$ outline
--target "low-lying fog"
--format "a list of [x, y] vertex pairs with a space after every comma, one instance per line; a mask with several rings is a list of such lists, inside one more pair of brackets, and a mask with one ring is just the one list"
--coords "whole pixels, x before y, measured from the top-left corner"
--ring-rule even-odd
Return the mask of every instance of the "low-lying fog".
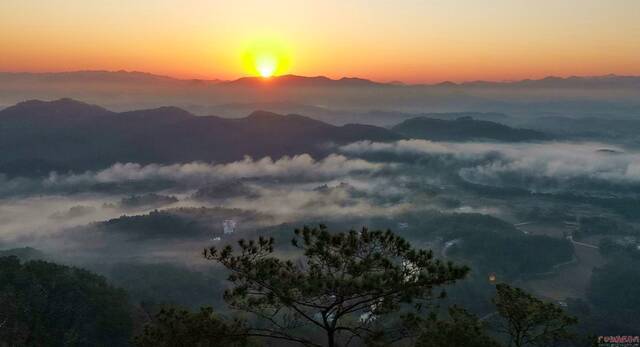
[[208, 245], [223, 242], [239, 233], [249, 237], [254, 230], [286, 225], [288, 229], [303, 223], [342, 221], [396, 220], [403, 229], [403, 218], [409, 214], [431, 211], [487, 214], [517, 221], [506, 200], [478, 198], [467, 185], [510, 188], [544, 194], [616, 195], [634, 198], [640, 190], [640, 153], [601, 143], [573, 143], [561, 142], [509, 144], [432, 142], [423, 140], [405, 140], [392, 143], [359, 142], [335, 148], [335, 153], [319, 160], [303, 154], [294, 157], [250, 159], [224, 164], [194, 162], [187, 164], [165, 165], [116, 164], [103, 170], [78, 173], [52, 173], [43, 178], [0, 177], [0, 244], [2, 248], [31, 246], [70, 262], [97, 261], [105, 262], [137, 259], [150, 262], [167, 260], [198, 261], [201, 250]]

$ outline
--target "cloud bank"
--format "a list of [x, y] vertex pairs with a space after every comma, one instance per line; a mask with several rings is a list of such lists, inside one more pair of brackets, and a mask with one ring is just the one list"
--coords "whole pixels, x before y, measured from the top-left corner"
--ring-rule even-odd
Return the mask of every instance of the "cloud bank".
[[244, 160], [226, 164], [210, 164], [198, 162], [185, 164], [163, 165], [154, 164], [142, 165], [136, 163], [116, 164], [107, 169], [96, 172], [88, 172], [78, 175], [62, 175], [52, 174], [45, 180], [45, 185], [88, 183], [112, 183], [153, 179], [194, 182], [205, 182], [211, 180], [220, 180], [236, 178], [283, 177], [296, 177], [316, 179], [345, 175], [355, 172], [373, 171], [383, 168], [382, 164], [371, 163], [361, 159], [349, 159], [343, 155], [333, 154], [319, 161], [314, 160], [308, 153], [291, 157], [284, 157], [275, 161], [269, 157], [257, 160], [245, 156]]
[[633, 189], [640, 188], [640, 152], [624, 150], [618, 147], [596, 143], [572, 143], [560, 142], [508, 144], [504, 143], [463, 143], [433, 142], [425, 140], [403, 140], [392, 143], [375, 143], [366, 141], [350, 144], [340, 148], [340, 152], [350, 155], [365, 155], [382, 154], [393, 155], [400, 159], [405, 157], [418, 158], [447, 158], [456, 162], [457, 173], [465, 180], [475, 183], [496, 186], [514, 186], [536, 190], [568, 190], [572, 189], [591, 190], [618, 190], [629, 187]]
[[333, 154], [321, 160], [316, 160], [306, 153], [291, 157], [286, 156], [276, 160], [267, 157], [257, 160], [247, 157], [243, 160], [226, 164], [214, 164], [199, 162], [169, 165], [129, 163], [117, 163], [106, 169], [75, 174], [61, 174], [53, 172], [43, 180], [35, 180], [21, 177], [9, 179], [0, 175], [0, 196], [8, 196], [18, 194], [92, 191], [119, 184], [132, 184], [128, 191], [133, 190], [135, 185], [145, 182], [167, 182], [166, 186], [197, 187], [213, 182], [244, 178], [248, 179], [265, 178], [299, 180], [308, 180], [327, 179], [360, 173], [371, 173], [382, 169], [386, 165], [379, 163], [372, 163], [362, 159], [351, 159], [339, 154]]

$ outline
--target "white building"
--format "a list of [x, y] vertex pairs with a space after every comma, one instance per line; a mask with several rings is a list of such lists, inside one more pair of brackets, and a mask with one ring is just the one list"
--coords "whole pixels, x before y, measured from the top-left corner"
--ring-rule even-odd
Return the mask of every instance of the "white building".
[[234, 233], [237, 225], [236, 221], [232, 220], [224, 220], [222, 223], [224, 234], [230, 234]]

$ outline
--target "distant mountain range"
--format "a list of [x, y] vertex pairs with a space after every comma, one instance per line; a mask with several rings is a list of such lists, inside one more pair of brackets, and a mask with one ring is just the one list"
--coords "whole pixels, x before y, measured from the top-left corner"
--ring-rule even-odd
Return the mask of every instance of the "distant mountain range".
[[231, 81], [222, 82], [223, 85], [230, 86], [261, 86], [266, 85], [308, 87], [359, 87], [382, 86], [397, 86], [397, 84], [380, 83], [365, 79], [357, 78], [350, 78], [346, 77], [338, 79], [333, 79], [323, 76], [319, 76], [309, 77], [293, 75], [284, 75], [265, 79], [261, 77], [245, 77]]
[[282, 115], [258, 110], [243, 118], [232, 119], [213, 116], [197, 116], [177, 107], [166, 107], [117, 113], [100, 107], [69, 99], [60, 99], [50, 102], [33, 100], [20, 103], [0, 111], [0, 172], [12, 175], [42, 175], [52, 171], [82, 170], [103, 168], [117, 162], [158, 163], [175, 163], [196, 161], [227, 162], [242, 159], [246, 154], [258, 159], [269, 155], [273, 158], [304, 153], [320, 157], [329, 153], [326, 144], [343, 144], [364, 140], [384, 142], [407, 138], [417, 138], [441, 141], [461, 141], [478, 140], [513, 141], [546, 140], [548, 136], [538, 131], [512, 128], [503, 124], [466, 117], [450, 120], [420, 117], [404, 121], [390, 129], [362, 124], [332, 125], [300, 115]]
[[[549, 78], [508, 82], [483, 82], [423, 84], [384, 83], [358, 78], [344, 78], [334, 79], [322, 76], [311, 77], [288, 75], [269, 78], [247, 77], [229, 81], [192, 79], [179, 79], [140, 72], [118, 71], [79, 71], [56, 73], [0, 73], [0, 105], [12, 105], [24, 100], [39, 99], [51, 100], [67, 97], [105, 106], [114, 111], [155, 108], [165, 105], [174, 105], [198, 115], [213, 114], [231, 118], [243, 117], [257, 109], [283, 114], [302, 114], [336, 125], [360, 123], [388, 126], [417, 115], [433, 113], [464, 112], [502, 113], [517, 117], [559, 116], [633, 119], [640, 116], [640, 76], [620, 76], [612, 75], [592, 77]], [[387, 112], [394, 117], [379, 117], [371, 111]]]
[[528, 79], [513, 81], [472, 81], [457, 83], [448, 81], [432, 84], [407, 84], [395, 81], [391, 82], [377, 82], [367, 79], [352, 77], [345, 77], [338, 79], [333, 79], [323, 76], [311, 76], [285, 75], [273, 77], [267, 79], [260, 77], [243, 77], [235, 80], [201, 79], [180, 79], [142, 72], [120, 70], [122, 71], [80, 71], [41, 73], [19, 72], [0, 72], [0, 83], [21, 81], [26, 82], [71, 83], [85, 83], [89, 82], [100, 83], [164, 83], [217, 84], [221, 86], [230, 86], [255, 87], [267, 84], [279, 86], [310, 87], [426, 87], [446, 88], [467, 87], [540, 87], [551, 88], [555, 87], [566, 88], [616, 87], [625, 88], [640, 88], [640, 76], [624, 76], [616, 75], [559, 77], [551, 76], [540, 79]]
[[178, 79], [167, 76], [135, 71], [126, 71], [122, 70], [118, 71], [89, 70], [89, 71], [51, 72], [40, 73], [22, 72], [0, 72], [0, 82], [31, 82], [54, 83], [191, 83], [196, 82], [217, 83], [221, 81], [217, 80], [190, 80]]

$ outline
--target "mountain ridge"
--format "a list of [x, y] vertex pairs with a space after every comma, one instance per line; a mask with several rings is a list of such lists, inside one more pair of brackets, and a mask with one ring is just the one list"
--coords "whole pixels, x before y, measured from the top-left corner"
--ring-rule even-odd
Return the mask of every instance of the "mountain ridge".
[[405, 120], [390, 129], [407, 137], [423, 139], [434, 141], [464, 141], [485, 140], [515, 142], [549, 140], [551, 137], [541, 132], [535, 130], [515, 128], [496, 122], [484, 120], [477, 120], [469, 116], [465, 116], [451, 120], [426, 117], [422, 116]]
[[238, 86], [288, 85], [301, 86], [344, 86], [359, 87], [366, 86], [389, 87], [424, 87], [447, 88], [470, 87], [497, 87], [501, 86], [522, 87], [574, 87], [585, 86], [589, 87], [618, 85], [628, 87], [640, 87], [640, 75], [621, 75], [611, 74], [588, 76], [573, 76], [561, 77], [552, 75], [536, 79], [531, 78], [509, 81], [498, 81], [476, 80], [458, 82], [444, 81], [429, 83], [408, 83], [399, 81], [379, 82], [364, 78], [356, 77], [342, 77], [335, 79], [323, 75], [313, 76], [305, 76], [289, 74], [267, 78], [248, 76], [230, 80], [192, 78], [186, 79], [137, 71], [120, 70], [116, 71], [102, 70], [82, 70], [80, 71], [50, 72], [0, 72], [0, 82], [4, 81], [21, 80], [41, 82], [122, 82], [177, 83], [201, 83], [207, 85]]
[[401, 122], [390, 129], [372, 125], [353, 123], [338, 126], [298, 114], [279, 114], [258, 109], [241, 118], [225, 118], [213, 115], [198, 116], [178, 107], [170, 106], [121, 112], [113, 112], [101, 107], [67, 98], [50, 101], [31, 100], [0, 110], [0, 152], [7, 154], [0, 158], [0, 173], [12, 175], [41, 175], [53, 171], [65, 172], [101, 169], [118, 162], [170, 164], [199, 161], [220, 163], [240, 160], [247, 156], [255, 158], [290, 156], [307, 153], [319, 159], [331, 153], [331, 147], [326, 144], [340, 145], [360, 141], [387, 142], [410, 138], [418, 138], [436, 141], [466, 141], [480, 139], [512, 142], [550, 139], [546, 134], [534, 130], [513, 128], [500, 123], [463, 117], [452, 120], [418, 117]]
[[[48, 102], [32, 101], [0, 111], [0, 152], [7, 154], [0, 159], [0, 171], [9, 172], [15, 175], [47, 172], [48, 168], [65, 168], [76, 171], [104, 168], [117, 162], [126, 162], [170, 164], [198, 161], [211, 162], [229, 162], [243, 159], [247, 155], [256, 158], [269, 156], [273, 158], [306, 153], [319, 157], [329, 154], [325, 145], [329, 143], [340, 144], [364, 140], [377, 141], [399, 140], [401, 136], [387, 129], [359, 124], [337, 126], [299, 115], [281, 115], [264, 111], [256, 111], [243, 118], [232, 119], [215, 116], [196, 116], [177, 107], [166, 107], [117, 113], [92, 105], [69, 99], [61, 99]], [[59, 105], [66, 105], [67, 113], [59, 113]], [[51, 115], [44, 111], [48, 106], [52, 109]]]

